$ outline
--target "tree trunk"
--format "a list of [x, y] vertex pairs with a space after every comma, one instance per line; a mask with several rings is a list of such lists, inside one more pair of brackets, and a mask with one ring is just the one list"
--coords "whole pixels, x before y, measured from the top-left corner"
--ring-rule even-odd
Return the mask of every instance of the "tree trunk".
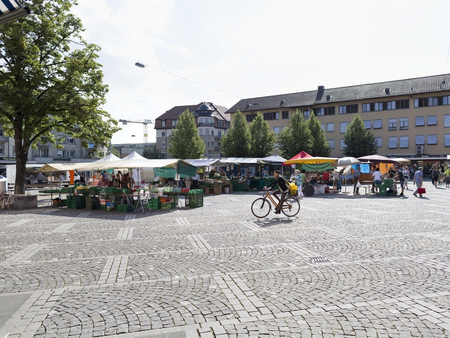
[[19, 137], [16, 131], [15, 140], [16, 164], [16, 169], [15, 190], [15, 194], [24, 194], [25, 192], [26, 165], [28, 156], [28, 149], [24, 147], [22, 142], [21, 133]]

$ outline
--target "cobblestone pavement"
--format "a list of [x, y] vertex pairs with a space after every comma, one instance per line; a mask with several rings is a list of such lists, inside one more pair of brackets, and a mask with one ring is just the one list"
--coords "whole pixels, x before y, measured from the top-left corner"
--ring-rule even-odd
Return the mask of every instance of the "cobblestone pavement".
[[250, 204], [260, 193], [240, 193], [205, 197], [205, 207], [139, 214], [46, 208], [24, 211], [0, 211], [0, 337], [99, 337], [103, 336], [148, 337], [450, 337], [450, 190], [441, 185], [437, 190], [427, 181], [425, 198], [415, 198], [409, 189], [404, 197], [321, 195], [303, 199], [300, 215], [293, 219], [273, 214], [262, 220], [255, 219], [250, 212]]

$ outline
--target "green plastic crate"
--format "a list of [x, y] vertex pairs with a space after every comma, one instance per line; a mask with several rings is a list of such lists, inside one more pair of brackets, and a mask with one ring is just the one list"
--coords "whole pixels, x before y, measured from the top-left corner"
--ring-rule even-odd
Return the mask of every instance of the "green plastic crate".
[[67, 201], [67, 207], [70, 209], [76, 209], [76, 201]]
[[93, 186], [95, 187], [89, 187], [89, 194], [92, 195], [99, 195], [100, 193], [100, 187], [99, 187]]
[[384, 179], [383, 185], [388, 188], [393, 188], [393, 180], [387, 179], [385, 181]]
[[154, 210], [161, 209], [161, 201], [158, 199], [149, 199], [148, 203], [147, 205], [148, 209]]
[[161, 203], [161, 209], [166, 210], [170, 210], [174, 208], [175, 208], [175, 203], [171, 202], [167, 202], [165, 203]]
[[69, 188], [65, 187], [67, 188], [61, 188], [60, 191], [62, 193], [74, 193], [75, 189], [74, 187], [67, 187]]

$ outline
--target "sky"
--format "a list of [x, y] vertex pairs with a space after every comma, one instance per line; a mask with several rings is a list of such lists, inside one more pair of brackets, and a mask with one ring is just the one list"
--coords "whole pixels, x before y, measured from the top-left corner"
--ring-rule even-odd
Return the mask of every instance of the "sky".
[[[241, 99], [314, 90], [320, 85], [330, 88], [450, 73], [450, 45], [449, 24], [450, 0], [382, 0], [372, 1], [350, 0], [280, 0], [276, 1], [260, 0], [104, 0], [78, 0], [78, 6], [73, 7], [72, 12], [82, 20], [85, 30], [83, 35], [86, 40], [102, 47], [98, 61], [103, 65], [104, 81], [110, 88], [104, 108], [116, 119], [139, 121], [156, 118], [174, 106], [195, 104], [205, 101], [230, 108]], [[113, 136], [112, 143], [144, 143], [144, 126], [140, 124], [119, 124], [123, 129]], [[150, 143], [156, 140], [154, 125], [148, 126]], [[136, 61], [145, 64], [146, 68], [135, 67]]]

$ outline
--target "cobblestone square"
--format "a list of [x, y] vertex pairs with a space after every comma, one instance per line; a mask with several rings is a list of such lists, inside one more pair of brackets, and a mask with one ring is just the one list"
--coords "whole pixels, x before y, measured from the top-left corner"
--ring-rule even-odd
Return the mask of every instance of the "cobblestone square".
[[48, 206], [26, 211], [0, 211], [0, 337], [101, 337], [105, 336], [140, 337], [450, 337], [450, 192], [443, 183], [437, 188], [425, 181], [427, 192], [423, 198], [415, 198], [408, 189], [403, 197], [386, 197], [325, 194], [302, 199], [300, 215], [292, 219], [271, 213], [266, 219], [257, 219], [251, 214], [250, 205], [261, 193], [255, 192], [205, 196], [203, 208], [149, 211], [145, 214], [59, 209]]

